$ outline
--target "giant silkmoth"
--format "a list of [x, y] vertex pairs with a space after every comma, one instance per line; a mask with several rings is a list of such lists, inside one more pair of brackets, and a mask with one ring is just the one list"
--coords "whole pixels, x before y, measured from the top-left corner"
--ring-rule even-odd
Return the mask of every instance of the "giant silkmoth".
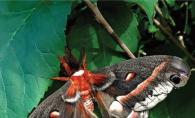
[[155, 105], [166, 98], [167, 94], [171, 92], [173, 88], [178, 88], [184, 86], [189, 78], [191, 72], [188, 64], [181, 59], [177, 57], [173, 56], [162, 55], [154, 56], [147, 56], [135, 59], [131, 59], [100, 69], [88, 71], [85, 63], [86, 59], [86, 54], [83, 60], [82, 67], [80, 65], [82, 58], [84, 54], [82, 52], [79, 61], [75, 60], [75, 56], [71, 55], [70, 50], [65, 47], [65, 56], [62, 58], [58, 56], [61, 62], [60, 69], [61, 77], [50, 78], [56, 80], [67, 81], [62, 87], [42, 102], [32, 113], [28, 118], [94, 118], [98, 117], [93, 113], [93, 107], [94, 102], [97, 102], [102, 114], [103, 118], [148, 118], [149, 109], [153, 108]]

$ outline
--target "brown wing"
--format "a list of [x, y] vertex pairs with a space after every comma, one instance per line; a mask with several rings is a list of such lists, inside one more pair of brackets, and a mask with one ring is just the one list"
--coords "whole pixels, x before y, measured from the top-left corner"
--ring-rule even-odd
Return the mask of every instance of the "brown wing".
[[[143, 116], [147, 116], [148, 112], [145, 112], [152, 108], [157, 104], [163, 100], [171, 91], [175, 87], [181, 87], [185, 85], [189, 77], [190, 73], [190, 69], [187, 63], [178, 57], [162, 55], [163, 56], [157, 55], [159, 56], [150, 56], [134, 59], [133, 59], [118, 63], [114, 65], [106, 67], [105, 68], [91, 71], [92, 73], [97, 74], [104, 74], [108, 75], [104, 84], [102, 85], [94, 85], [94, 87], [97, 91], [101, 90], [113, 98], [112, 103], [108, 103], [110, 98], [103, 94], [99, 95], [102, 100], [97, 100], [102, 108], [110, 113], [117, 115], [122, 118], [121, 115], [125, 117], [128, 116], [128, 117], [135, 116], [139, 117]], [[136, 74], [132, 77], [128, 78], [129, 73], [131, 76], [131, 72], [132, 73]], [[124, 113], [126, 110], [129, 114]]]
[[[43, 101], [32, 113], [28, 118], [50, 118], [50, 113], [52, 113], [54, 111], [58, 111], [60, 114], [58, 118], [97, 118], [96, 115], [86, 109], [85, 108], [82, 103], [80, 99], [76, 100], [77, 101], [70, 103], [72, 102], [67, 102], [63, 99], [67, 99], [63, 97], [68, 90], [70, 86], [70, 81], [68, 81], [68, 82], [58, 90], [50, 96]], [[67, 98], [70, 99], [72, 98]]]

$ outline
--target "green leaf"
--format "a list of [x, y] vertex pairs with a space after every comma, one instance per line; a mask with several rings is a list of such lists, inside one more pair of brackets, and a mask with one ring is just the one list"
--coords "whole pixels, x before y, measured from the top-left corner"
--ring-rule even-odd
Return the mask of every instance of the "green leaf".
[[[176, 10], [174, 11], [179, 10], [183, 8], [185, 4], [182, 2], [176, 2], [175, 5], [174, 5], [172, 10]], [[185, 1], [184, 0], [184, 2], [185, 2]]]
[[166, 36], [162, 33], [163, 32], [159, 30], [155, 32], [155, 37], [157, 40], [161, 40], [162, 41], [166, 39]]
[[149, 111], [150, 113], [149, 118], [170, 118], [169, 114], [167, 110], [167, 106], [165, 101], [162, 101], [162, 102], [156, 105], [153, 109]]
[[[88, 70], [100, 68], [113, 64], [117, 62], [122, 61], [124, 60], [123, 51], [116, 43], [113, 39], [97, 21], [95, 21], [90, 11], [87, 10], [81, 14], [76, 20], [74, 25], [69, 29], [71, 29], [69, 33], [68, 35], [67, 33], [67, 39], [68, 45], [72, 52], [72, 54], [76, 54], [76, 57], [78, 57], [81, 48], [84, 46], [87, 54], [87, 60]], [[136, 19], [131, 9], [126, 6], [126, 4], [122, 2], [99, 2], [98, 5], [101, 12], [104, 17], [117, 34], [133, 53], [136, 52], [139, 34], [137, 27], [138, 24]]]
[[159, 31], [159, 27], [158, 29], [157, 27], [153, 25], [154, 26], [150, 26], [148, 30], [149, 33], [154, 33], [158, 31]]
[[143, 8], [145, 11], [147, 15], [151, 25], [153, 25], [152, 17], [155, 12], [154, 6], [156, 2], [157, 3], [158, 0], [123, 0], [127, 2], [139, 4], [142, 8], [143, 6]]
[[171, 7], [173, 7], [175, 4], [175, 0], [166, 0], [167, 4]]
[[163, 6], [162, 10], [161, 8], [162, 13], [166, 20], [167, 19], [170, 17], [169, 9], [168, 11], [167, 7]]
[[142, 38], [145, 37], [147, 37], [148, 33], [147, 35], [148, 29], [148, 24], [149, 24], [146, 20], [145, 18], [144, 20], [145, 16], [141, 14], [140, 15], [136, 15], [138, 16], [136, 17], [139, 25], [138, 24], [138, 29], [140, 34]]
[[195, 1], [192, 1], [192, 2], [189, 7], [190, 9], [191, 7], [191, 12], [192, 18], [194, 18], [195, 20]]
[[43, 96], [48, 87], [52, 82], [49, 78], [58, 74], [59, 68], [59, 62], [55, 55], [58, 54], [63, 55], [63, 50], [65, 43], [65, 39], [64, 32], [66, 24], [67, 15], [70, 11], [71, 2], [67, 2], [63, 1], [62, 2], [52, 1], [0, 1], [0, 30], [0, 41], [1, 39], [0, 48], [0, 118], [26, 118], [31, 109], [37, 105], [40, 100]]

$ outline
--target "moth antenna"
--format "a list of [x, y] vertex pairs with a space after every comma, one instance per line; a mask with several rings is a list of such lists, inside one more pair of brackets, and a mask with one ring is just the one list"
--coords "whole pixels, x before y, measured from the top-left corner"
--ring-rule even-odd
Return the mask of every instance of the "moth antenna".
[[80, 53], [80, 57], [78, 63], [80, 64], [81, 63], [85, 53], [85, 48], [83, 46]]
[[191, 71], [195, 71], [195, 68], [192, 68]]
[[85, 54], [85, 56], [83, 60], [83, 67], [85, 71], [87, 67], [86, 64], [86, 58], [87, 54]]

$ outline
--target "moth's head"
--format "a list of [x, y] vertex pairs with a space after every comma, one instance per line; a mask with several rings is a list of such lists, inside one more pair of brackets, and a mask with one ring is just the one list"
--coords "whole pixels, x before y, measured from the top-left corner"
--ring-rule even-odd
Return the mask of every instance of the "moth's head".
[[166, 75], [165, 73], [166, 78], [168, 78], [171, 83], [177, 88], [182, 87], [186, 84], [190, 76], [191, 72], [189, 65], [183, 60], [180, 58], [176, 57], [172, 57], [170, 60], [170, 64], [169, 64], [167, 69], [166, 70]]

